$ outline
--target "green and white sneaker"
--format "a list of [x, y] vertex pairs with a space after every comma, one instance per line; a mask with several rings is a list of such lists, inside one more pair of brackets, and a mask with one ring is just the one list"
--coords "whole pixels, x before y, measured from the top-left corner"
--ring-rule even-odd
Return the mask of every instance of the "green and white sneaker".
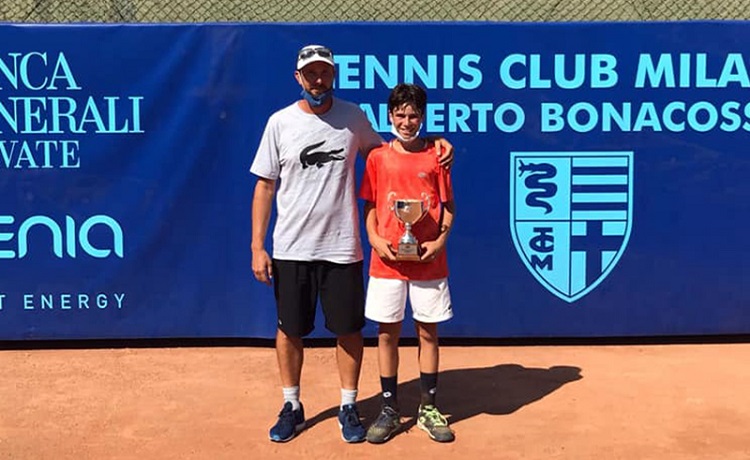
[[384, 406], [376, 419], [368, 429], [366, 437], [367, 441], [374, 444], [380, 444], [385, 442], [391, 438], [401, 427], [400, 414], [395, 410], [389, 406]]
[[451, 442], [456, 438], [453, 432], [450, 428], [446, 419], [438, 410], [435, 406], [420, 406], [418, 414], [417, 427], [427, 432], [430, 438], [438, 442]]

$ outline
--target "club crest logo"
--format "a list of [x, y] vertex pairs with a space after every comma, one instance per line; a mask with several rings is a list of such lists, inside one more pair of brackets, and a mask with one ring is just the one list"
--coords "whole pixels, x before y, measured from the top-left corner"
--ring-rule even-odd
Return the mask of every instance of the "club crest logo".
[[626, 248], [632, 228], [633, 152], [511, 152], [510, 209], [511, 232], [516, 249], [527, 268], [542, 285], [559, 298], [571, 303], [583, 297], [597, 287], [613, 270]]

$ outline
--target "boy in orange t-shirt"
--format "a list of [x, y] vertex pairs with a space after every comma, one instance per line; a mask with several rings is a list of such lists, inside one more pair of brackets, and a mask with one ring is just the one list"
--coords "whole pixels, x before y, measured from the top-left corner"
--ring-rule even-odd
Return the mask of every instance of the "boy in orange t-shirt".
[[[360, 195], [365, 201], [365, 222], [372, 253], [364, 316], [379, 323], [378, 355], [383, 401], [382, 411], [367, 431], [367, 441], [382, 444], [398, 431], [401, 425], [397, 399], [398, 344], [408, 295], [419, 341], [419, 354], [421, 401], [417, 423], [434, 441], [451, 442], [455, 437], [446, 419], [435, 406], [439, 356], [437, 324], [452, 318], [451, 298], [447, 282], [448, 271], [445, 246], [454, 218], [453, 194], [449, 171], [438, 164], [435, 146], [429, 141], [419, 136], [426, 109], [426, 93], [421, 87], [411, 84], [399, 84], [391, 92], [388, 103], [389, 116], [396, 139], [372, 151], [368, 157]], [[419, 261], [404, 261], [397, 258], [399, 240], [406, 230], [393, 213], [394, 199], [423, 199], [428, 211], [411, 229], [419, 244]]]

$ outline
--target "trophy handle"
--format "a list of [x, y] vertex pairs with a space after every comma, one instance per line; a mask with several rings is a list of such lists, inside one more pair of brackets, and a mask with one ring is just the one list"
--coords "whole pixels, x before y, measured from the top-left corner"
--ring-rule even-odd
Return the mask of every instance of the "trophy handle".
[[426, 193], [427, 192], [422, 192], [422, 199], [426, 206], [425, 205], [425, 210], [427, 210], [431, 209], [433, 203], [430, 194]]
[[396, 192], [392, 191], [388, 193], [387, 198], [387, 205], [389, 210], [391, 211], [395, 211]]

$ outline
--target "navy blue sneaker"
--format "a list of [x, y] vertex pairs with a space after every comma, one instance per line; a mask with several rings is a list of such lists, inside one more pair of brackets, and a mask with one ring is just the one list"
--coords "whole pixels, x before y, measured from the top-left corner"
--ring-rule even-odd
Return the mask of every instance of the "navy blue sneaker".
[[338, 412], [338, 422], [341, 429], [342, 437], [343, 440], [348, 443], [356, 443], [363, 442], [366, 438], [366, 431], [361, 422], [356, 405], [352, 404], [347, 404]]
[[292, 402], [286, 402], [278, 416], [277, 423], [270, 429], [269, 436], [270, 440], [276, 442], [286, 442], [290, 440], [305, 427], [304, 409], [301, 403], [298, 410], [293, 410]]

